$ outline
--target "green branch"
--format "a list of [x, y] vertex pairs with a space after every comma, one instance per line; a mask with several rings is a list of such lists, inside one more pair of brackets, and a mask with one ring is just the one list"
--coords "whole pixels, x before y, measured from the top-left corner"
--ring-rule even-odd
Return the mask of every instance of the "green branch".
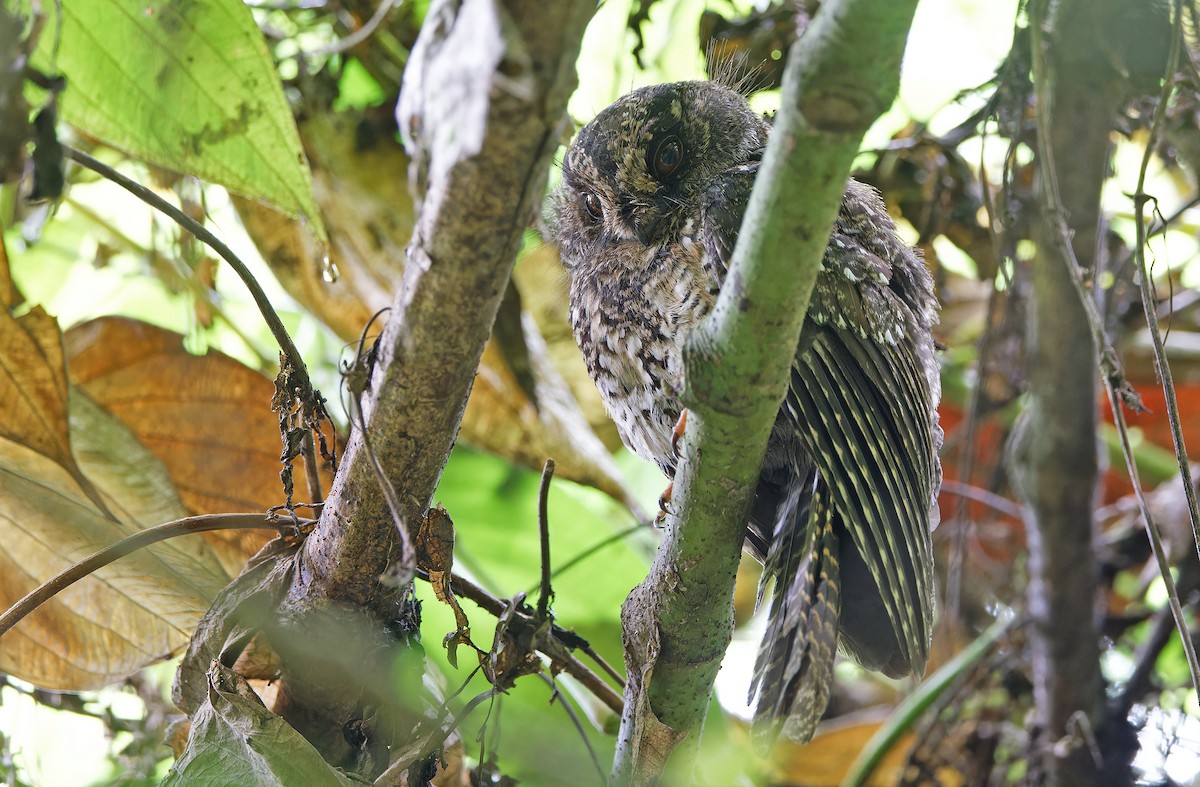
[[677, 502], [648, 578], [632, 592], [622, 609], [629, 680], [614, 770], [615, 781], [639, 784], [657, 781], [673, 750], [703, 721], [716, 673], [731, 637], [733, 586], [752, 494], [771, 427], [781, 403], [811, 292], [862, 134], [896, 97], [900, 62], [917, 0], [828, 0], [790, 53], [783, 85], [784, 99], [715, 312], [690, 338], [685, 349], [687, 428], [673, 499]]

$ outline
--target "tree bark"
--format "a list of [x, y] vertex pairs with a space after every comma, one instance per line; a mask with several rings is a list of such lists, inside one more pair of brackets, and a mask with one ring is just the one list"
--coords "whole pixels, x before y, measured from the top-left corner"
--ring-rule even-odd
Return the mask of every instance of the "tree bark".
[[[1103, 221], [1099, 200], [1109, 164], [1111, 123], [1122, 96], [1122, 79], [1104, 42], [1113, 43], [1117, 31], [1107, 26], [1125, 0], [1064, 0], [1056, 4], [1035, 3], [1031, 7], [1035, 49], [1044, 38], [1043, 67], [1033, 70], [1038, 84], [1041, 175], [1037, 188], [1044, 218], [1036, 232], [1038, 253], [1033, 272], [1033, 307], [1030, 311], [1028, 369], [1030, 406], [1013, 440], [1013, 474], [1027, 504], [1026, 525], [1030, 551], [1027, 601], [1032, 627], [1031, 652], [1038, 726], [1035, 767], [1050, 784], [1100, 784], [1105, 770], [1093, 751], [1101, 723], [1102, 680], [1100, 672], [1097, 591], [1092, 526], [1097, 474], [1096, 414], [1098, 351], [1073, 277], [1090, 281], [1101, 268]], [[1063, 217], [1071, 238], [1061, 237]]]
[[[401, 496], [407, 525], [415, 530], [448, 458], [480, 357], [508, 280], [525, 229], [537, 214], [551, 158], [567, 121], [565, 105], [576, 83], [574, 64], [583, 30], [594, 8], [587, 2], [545, 4], [520, 0], [495, 5], [481, 0], [434, 4], [412, 57], [397, 111], [423, 197], [401, 287], [393, 303], [363, 409], [373, 448]], [[348, 446], [319, 528], [308, 541], [306, 551], [313, 581], [324, 594], [364, 602], [377, 596], [377, 575], [398, 556], [389, 516], [359, 433], [354, 434]]]
[[[596, 5], [586, 0], [545, 4], [531, 0], [443, 0], [432, 5], [409, 61], [397, 114], [413, 163], [410, 172], [422, 199], [401, 285], [392, 304], [362, 408], [371, 446], [400, 500], [402, 523], [414, 537], [455, 441], [468, 394], [526, 228], [537, 215], [551, 160], [567, 122], [566, 103], [576, 84], [575, 64], [583, 31]], [[376, 678], [388, 682], [388, 669], [406, 653], [403, 634], [412, 631], [415, 610], [407, 597], [408, 583], [388, 588], [379, 581], [386, 569], [404, 560], [403, 546], [359, 430], [354, 431], [319, 522], [298, 555], [296, 579], [280, 609], [277, 639], [293, 644], [284, 661], [280, 712], [337, 764], [347, 755], [347, 723], [357, 719], [377, 726], [384, 741], [408, 711], [382, 712]], [[398, 679], [405, 684], [391, 699], [415, 709], [420, 688], [420, 659]], [[327, 635], [314, 648], [313, 631]], [[387, 760], [364, 770], [380, 770]]]

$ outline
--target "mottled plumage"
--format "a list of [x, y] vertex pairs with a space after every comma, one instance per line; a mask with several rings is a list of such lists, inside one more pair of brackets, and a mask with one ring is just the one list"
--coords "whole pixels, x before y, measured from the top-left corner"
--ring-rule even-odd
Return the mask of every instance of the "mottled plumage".
[[[765, 564], [764, 581], [776, 582], [769, 618], [755, 672], [756, 730], [767, 740], [781, 731], [794, 739], [808, 740], [828, 701], [836, 648], [866, 667], [896, 677], [924, 671], [931, 636], [933, 587], [930, 530], [936, 524], [940, 437], [935, 408], [941, 391], [931, 333], [937, 310], [929, 274], [916, 252], [902, 242], [875, 191], [851, 179], [824, 257], [795, 358], [789, 390], [774, 426], [757, 488], [745, 546]], [[671, 476], [676, 466], [670, 434], [681, 412], [682, 346], [687, 332], [709, 313], [720, 289], [770, 130], [737, 93], [713, 83], [689, 82], [640, 89], [614, 102], [581, 131], [564, 158], [562, 184], [551, 197], [547, 213], [571, 280], [570, 319], [588, 368], [626, 445]]]

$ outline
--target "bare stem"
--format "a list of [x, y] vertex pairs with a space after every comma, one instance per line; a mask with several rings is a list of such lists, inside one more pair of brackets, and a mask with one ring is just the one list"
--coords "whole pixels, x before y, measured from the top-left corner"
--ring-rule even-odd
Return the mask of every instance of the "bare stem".
[[629, 595], [622, 609], [627, 678], [625, 706], [613, 769], [615, 783], [649, 784], [661, 780], [669, 757], [686, 740], [691, 748], [710, 703], [713, 682], [732, 635], [732, 596], [751, 499], [770, 429], [781, 404], [810, 297], [851, 166], [867, 127], [892, 104], [898, 89], [898, 72], [916, 0], [827, 0], [789, 53], [782, 89], [782, 103], [743, 221], [729, 270], [712, 314], [688, 336], [684, 350], [686, 386], [680, 397], [689, 414], [666, 530], [647, 579]]
[[538, 517], [541, 557], [541, 586], [537, 606], [538, 616], [543, 619], [547, 618], [553, 593], [551, 585], [550, 548], [548, 512], [548, 498], [550, 485], [555, 469], [554, 459], [547, 459], [542, 473], [539, 491], [538, 504]]
[[[567, 653], [560, 666], [563, 670], [575, 678], [615, 713], [621, 714], [623, 707], [623, 701], [617, 693], [585, 665]], [[452, 574], [451, 579], [451, 589], [456, 595], [470, 600], [486, 611], [498, 618], [506, 611], [507, 603], [461, 576]], [[553, 623], [550, 634], [567, 648], [577, 648], [596, 658], [584, 639]], [[429, 576], [425, 570], [418, 568], [415, 575], [428, 582]], [[612, 670], [606, 663], [602, 663], [602, 667]]]
[[[266, 514], [256, 513], [235, 513], [194, 516], [168, 522], [137, 532], [110, 545], [65, 569], [33, 590], [0, 615], [0, 637], [45, 602], [76, 582], [103, 567], [138, 550], [160, 541], [179, 536], [218, 530], [237, 529], [278, 529], [282, 526], [291, 526], [291, 522], [283, 523]], [[298, 520], [301, 525], [313, 524], [311, 520]]]
[[[1137, 238], [1135, 257], [1140, 275], [1140, 293], [1147, 326], [1151, 336], [1155, 359], [1166, 401], [1167, 413], [1194, 540], [1198, 555], [1200, 555], [1200, 515], [1182, 428], [1172, 373], [1158, 322], [1154, 286], [1147, 263], [1145, 251], [1148, 239], [1144, 212], [1146, 202], [1150, 199], [1144, 190], [1150, 161], [1153, 155], [1171, 94], [1175, 86], [1174, 76], [1179, 59], [1182, 36], [1182, 3], [1175, 0], [1175, 23], [1166, 77], [1152, 120], [1140, 167], [1136, 191], [1133, 197]], [[1179, 630], [1182, 637], [1187, 640], [1186, 629], [1181, 626]], [[1200, 680], [1200, 675], [1193, 670], [1193, 681]]]
[[297, 383], [306, 390], [312, 388], [303, 359], [265, 293], [246, 265], [212, 232], [151, 190], [84, 152], [67, 146], [62, 147], [65, 156], [121, 186], [141, 200], [166, 215], [199, 240], [209, 246], [230, 265], [245, 284], [281, 350], [293, 367], [298, 378]]

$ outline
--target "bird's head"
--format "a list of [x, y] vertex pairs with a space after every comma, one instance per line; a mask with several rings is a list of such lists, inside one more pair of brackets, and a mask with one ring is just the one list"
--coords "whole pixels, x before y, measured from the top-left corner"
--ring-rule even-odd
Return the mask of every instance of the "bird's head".
[[697, 217], [699, 198], [717, 173], [759, 158], [767, 140], [768, 127], [737, 92], [715, 83], [695, 81], [658, 85], [633, 91], [606, 108], [581, 130], [564, 157], [562, 183], [549, 202], [548, 216], [568, 269], [595, 258], [597, 249], [615, 244], [635, 243], [646, 248], [677, 241], [690, 218]]

